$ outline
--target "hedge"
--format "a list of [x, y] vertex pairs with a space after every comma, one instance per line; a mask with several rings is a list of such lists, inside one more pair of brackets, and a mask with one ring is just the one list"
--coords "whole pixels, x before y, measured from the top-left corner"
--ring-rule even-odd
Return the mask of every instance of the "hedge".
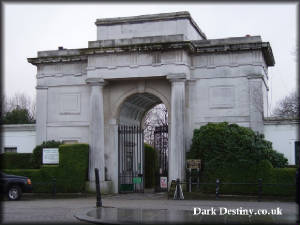
[[89, 148], [88, 144], [69, 144], [65, 145], [59, 145], [59, 157], [60, 155], [59, 164], [59, 174], [57, 178], [59, 186], [58, 187], [61, 192], [80, 192], [85, 190], [85, 182], [88, 178], [89, 156]]
[[19, 175], [28, 177], [32, 180], [33, 188], [33, 192], [40, 193], [51, 193], [53, 190], [53, 183], [52, 185], [53, 178], [56, 178], [56, 191], [61, 193], [76, 192], [81, 192], [85, 191], [85, 183], [87, 179], [88, 170], [89, 148], [88, 144], [70, 144], [66, 145], [59, 145], [59, 166], [43, 166], [39, 169], [24, 169], [4, 170], [5, 173], [10, 174]]
[[144, 145], [145, 159], [145, 188], [150, 188], [154, 187], [155, 183], [155, 177], [156, 173], [158, 170], [158, 159], [156, 150], [151, 146], [145, 143]]
[[[213, 183], [213, 185], [201, 185], [200, 190], [201, 191], [209, 193], [215, 193], [216, 184], [215, 186], [216, 179], [219, 179], [221, 183], [246, 183], [244, 184], [220, 184], [220, 194], [250, 194], [257, 195], [258, 191], [258, 179], [262, 179], [262, 195], [283, 196], [294, 196], [296, 192], [295, 178], [296, 174], [296, 168], [274, 168], [269, 161], [265, 160], [256, 165], [249, 168], [244, 167], [236, 167], [234, 166], [225, 168], [221, 168], [213, 171], [209, 170], [202, 173], [201, 178], [201, 182], [206, 183]], [[246, 184], [248, 183], [254, 183], [252, 184]], [[270, 184], [276, 184], [274, 185], [268, 185]]]
[[33, 154], [31, 153], [2, 153], [4, 154], [0, 154], [1, 169], [32, 169], [34, 168], [33, 161]]
[[[295, 182], [296, 168], [284, 168], [287, 164], [287, 160], [282, 154], [275, 151], [272, 147], [272, 143], [264, 139], [264, 135], [258, 133], [249, 128], [240, 126], [236, 124], [230, 124], [225, 122], [221, 123], [211, 123], [194, 130], [194, 134], [190, 151], [187, 154], [187, 159], [202, 159], [202, 166], [201, 183], [214, 183], [210, 185], [201, 185], [200, 189], [204, 192], [215, 192], [216, 186], [216, 179], [219, 179], [221, 183], [246, 183], [244, 184], [221, 184], [220, 189], [220, 194], [257, 194], [258, 190], [257, 180], [261, 178], [263, 183], [273, 183], [279, 185], [263, 185], [262, 194], [269, 195], [286, 195], [290, 196], [295, 194]], [[291, 184], [291, 186], [285, 185], [278, 184]]]

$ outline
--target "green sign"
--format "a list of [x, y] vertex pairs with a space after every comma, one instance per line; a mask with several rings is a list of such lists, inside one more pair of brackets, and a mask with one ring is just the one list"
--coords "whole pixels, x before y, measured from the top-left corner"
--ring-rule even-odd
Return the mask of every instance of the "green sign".
[[133, 180], [134, 185], [135, 184], [139, 184], [142, 183], [142, 178], [140, 177], [134, 177]]

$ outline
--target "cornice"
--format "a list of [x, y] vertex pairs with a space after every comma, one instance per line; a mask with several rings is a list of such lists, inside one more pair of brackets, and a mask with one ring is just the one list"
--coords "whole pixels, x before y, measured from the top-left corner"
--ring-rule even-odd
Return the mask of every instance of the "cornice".
[[265, 125], [272, 125], [289, 124], [300, 124], [300, 122], [299, 118], [291, 118], [275, 117], [265, 117], [263, 121]]
[[35, 131], [36, 129], [36, 124], [6, 124], [2, 125], [3, 132], [4, 131]]
[[268, 66], [274, 66], [275, 62], [271, 47], [269, 43], [270, 42], [258, 42], [254, 43], [248, 43], [228, 44], [224, 44], [208, 46], [199, 46], [195, 43], [196, 45], [195, 50], [195, 54], [200, 53], [205, 53], [224, 52], [234, 52], [239, 51], [258, 50], [262, 50], [265, 59]]
[[257, 50], [261, 50], [267, 65], [270, 66], [274, 66], [275, 62], [273, 54], [269, 42], [264, 42], [228, 44], [210, 45], [200, 46], [199, 42], [187, 41], [174, 41], [176, 42], [153, 43], [148, 43], [134, 44], [119, 46], [111, 46], [91, 48], [77, 49], [78, 55], [72, 55], [67, 53], [63, 54], [58, 50], [56, 55], [52, 51], [50, 56], [46, 56], [34, 58], [27, 58], [28, 62], [34, 65], [52, 63], [68, 62], [87, 61], [88, 56], [92, 55], [113, 53], [136, 52], [166, 51], [182, 49], [187, 51], [191, 54], [219, 53], [224, 52], [233, 52], [242, 51]]
[[[180, 42], [157, 43], [148, 43], [119, 46], [111, 46], [105, 47], [91, 48], [77, 49], [80, 53], [77, 55], [68, 55], [67, 53], [64, 55], [60, 54], [56, 56], [51, 51], [51, 56], [48, 57], [46, 56], [34, 58], [27, 58], [28, 62], [34, 65], [51, 63], [68, 62], [83, 61], [87, 61], [87, 57], [90, 55], [101, 54], [113, 53], [134, 52], [141, 52], [169, 50], [180, 49], [184, 49], [190, 52], [194, 52], [194, 48], [192, 43], [188, 41], [178, 41]], [[57, 55], [59, 52], [57, 50]]]
[[82, 61], [87, 61], [87, 56], [85, 55], [81, 55], [81, 54], [79, 55], [67, 55], [61, 56], [61, 55], [45, 57], [29, 58], [26, 60], [30, 63], [34, 65], [42, 64], [55, 63], [75, 62]]

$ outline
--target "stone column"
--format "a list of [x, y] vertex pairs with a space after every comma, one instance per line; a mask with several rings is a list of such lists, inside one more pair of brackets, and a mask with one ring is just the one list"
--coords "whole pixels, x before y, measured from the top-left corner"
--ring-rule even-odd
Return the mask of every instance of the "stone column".
[[42, 144], [43, 141], [47, 141], [47, 111], [48, 109], [47, 104], [48, 100], [47, 102], [48, 87], [42, 86], [37, 86], [36, 88], [37, 92], [36, 99], [36, 145], [38, 145]]
[[103, 100], [103, 88], [105, 84], [104, 79], [90, 78], [85, 81], [91, 86], [90, 99], [90, 109], [89, 140], [90, 149], [89, 160], [89, 174], [90, 188], [95, 190], [95, 178], [94, 169], [99, 167], [99, 174], [100, 182], [104, 182], [105, 178], [105, 171], [104, 148], [104, 123]]
[[185, 176], [185, 156], [184, 131], [184, 123], [185, 101], [185, 75], [171, 75], [166, 77], [171, 81], [171, 137], [169, 151], [169, 183], [173, 180], [178, 178], [181, 180], [183, 180]]

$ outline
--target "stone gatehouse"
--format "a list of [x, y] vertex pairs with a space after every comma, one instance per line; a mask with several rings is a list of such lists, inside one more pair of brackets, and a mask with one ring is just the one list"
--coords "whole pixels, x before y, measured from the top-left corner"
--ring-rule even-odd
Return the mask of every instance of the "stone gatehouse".
[[211, 122], [219, 122], [226, 121], [248, 127], [260, 132], [264, 129], [263, 117], [267, 111], [268, 67], [275, 65], [272, 50], [268, 42], [263, 42], [260, 36], [250, 36], [221, 39], [208, 39], [187, 11], [171, 13], [104, 19], [97, 19], [97, 41], [88, 41], [88, 47], [81, 49], [65, 49], [61, 47], [56, 50], [38, 52], [37, 58], [28, 58], [29, 62], [37, 67], [37, 145], [47, 140], [59, 140], [69, 142], [84, 142], [90, 145], [90, 167], [89, 177], [91, 188], [94, 187], [94, 167], [100, 168], [100, 178], [103, 189], [112, 188], [113, 192], [118, 192], [120, 168], [118, 126], [124, 124], [142, 126], [145, 113], [155, 105], [163, 102], [168, 110], [169, 138], [168, 169], [169, 182], [175, 178], [184, 179], [185, 163], [185, 152], [189, 149], [194, 129]]

